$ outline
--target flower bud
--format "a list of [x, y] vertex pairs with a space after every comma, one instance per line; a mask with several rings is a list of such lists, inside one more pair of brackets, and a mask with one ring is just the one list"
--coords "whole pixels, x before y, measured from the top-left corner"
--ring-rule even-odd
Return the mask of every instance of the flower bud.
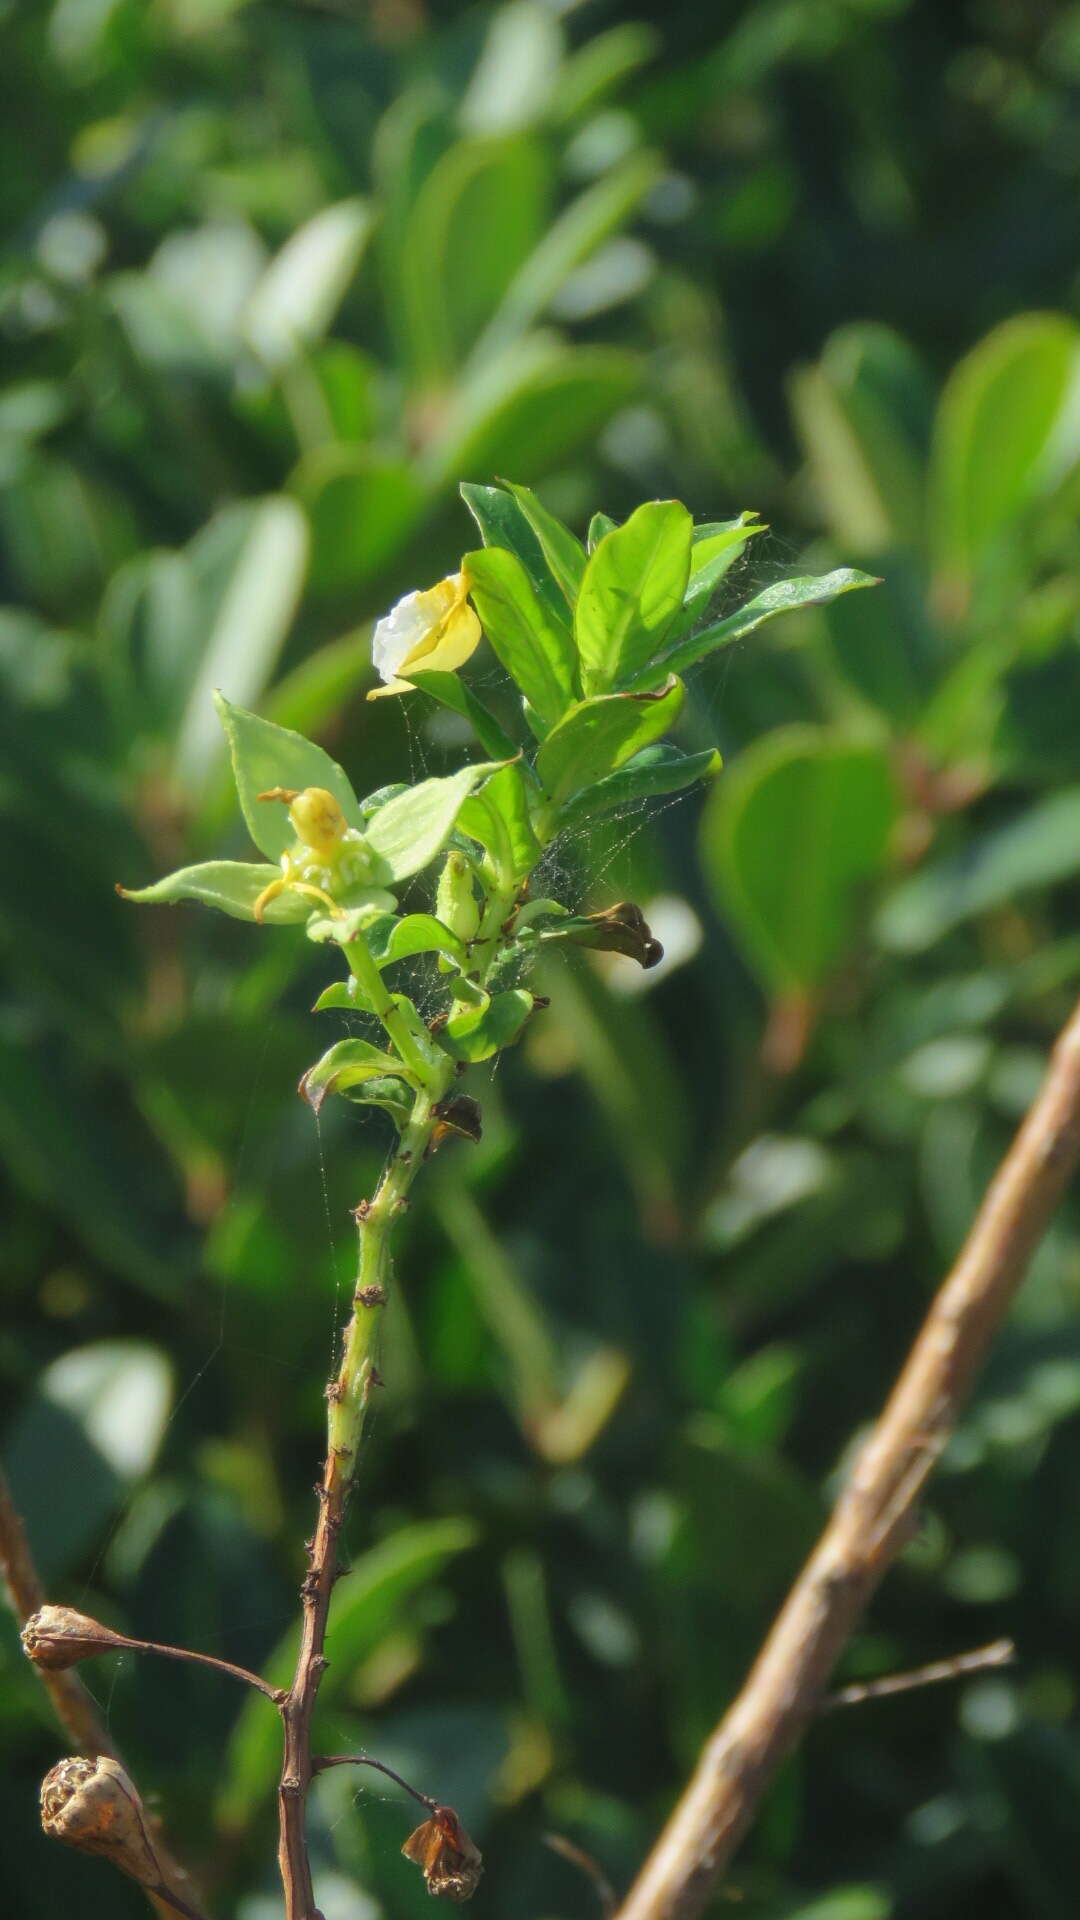
[[435, 1805], [430, 1818], [413, 1832], [402, 1847], [402, 1853], [421, 1867], [429, 1895], [451, 1899], [459, 1904], [475, 1892], [483, 1871], [481, 1854], [466, 1832], [452, 1807]]
[[296, 794], [289, 807], [289, 817], [300, 841], [321, 859], [328, 860], [339, 846], [347, 828], [347, 823], [341, 808], [334, 796], [325, 789], [310, 787]]
[[67, 1669], [90, 1657], [129, 1644], [125, 1639], [86, 1615], [65, 1606], [46, 1605], [29, 1618], [22, 1629], [22, 1644], [29, 1659], [42, 1670], [55, 1671]]
[[468, 941], [476, 936], [480, 922], [479, 907], [474, 893], [471, 868], [466, 858], [459, 851], [451, 850], [447, 855], [439, 880], [436, 898], [436, 917], [461, 940]]
[[152, 1842], [143, 1805], [135, 1787], [120, 1764], [107, 1756], [63, 1758], [46, 1776], [41, 1789], [42, 1826], [46, 1834], [80, 1850], [104, 1857], [142, 1886], [158, 1889], [166, 1878]]

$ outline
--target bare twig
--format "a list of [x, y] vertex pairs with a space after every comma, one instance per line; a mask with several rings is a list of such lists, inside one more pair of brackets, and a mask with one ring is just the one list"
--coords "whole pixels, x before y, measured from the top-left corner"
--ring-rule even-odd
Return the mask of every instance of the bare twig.
[[881, 1578], [911, 1533], [922, 1488], [951, 1433], [979, 1365], [1080, 1158], [1080, 1005], [1056, 1043], [1045, 1082], [984, 1199], [960, 1256], [936, 1297], [892, 1394], [812, 1555], [793, 1588], [739, 1696], [708, 1741], [685, 1791], [619, 1912], [619, 1920], [691, 1920], [701, 1912], [751, 1820], [768, 1783], [819, 1708], [830, 1670]]
[[[15, 1508], [7, 1480], [0, 1469], [0, 1571], [8, 1590], [13, 1610], [21, 1626], [45, 1604], [45, 1595], [20, 1517]], [[50, 1671], [38, 1667], [38, 1675], [48, 1693], [58, 1719], [81, 1753], [91, 1757], [102, 1755], [121, 1762], [121, 1756], [99, 1714], [95, 1701], [78, 1677], [69, 1670]], [[155, 1836], [157, 1858], [170, 1879], [160, 1890], [144, 1889], [155, 1911], [165, 1920], [178, 1911], [197, 1920], [203, 1919], [182, 1895], [190, 1890], [190, 1876], [167, 1854], [157, 1830]]]
[[925, 1665], [916, 1669], [865, 1682], [851, 1684], [823, 1697], [818, 1711], [825, 1712], [895, 1695], [992, 1669], [1012, 1665], [1016, 1658], [1016, 1647], [1010, 1639], [1001, 1639], [982, 1648]]

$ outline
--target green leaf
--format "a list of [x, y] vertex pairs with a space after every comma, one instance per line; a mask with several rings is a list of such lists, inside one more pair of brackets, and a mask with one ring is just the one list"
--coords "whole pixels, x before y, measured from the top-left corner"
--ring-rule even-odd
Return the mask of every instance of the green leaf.
[[227, 686], [241, 701], [259, 697], [268, 682], [300, 600], [308, 554], [308, 528], [294, 500], [272, 497], [252, 506], [231, 507], [219, 516], [215, 542], [219, 568], [227, 555], [228, 572], [216, 579], [215, 609], [191, 681], [176, 750], [176, 767], [179, 777], [193, 789], [200, 787], [219, 752], [219, 736], [211, 715], [210, 699], [216, 687]]
[[[621, 228], [661, 177], [664, 165], [655, 153], [636, 152], [605, 173], [545, 227], [542, 238], [507, 287], [503, 301], [474, 345], [469, 365], [484, 366], [510, 342], [535, 323], [572, 274], [614, 232]], [[509, 462], [501, 470], [514, 470]]]
[[1033, 500], [1049, 491], [1075, 466], [1080, 450], [1074, 395], [1080, 358], [1080, 331], [1072, 319], [1050, 314], [1030, 314], [1007, 321], [984, 338], [953, 371], [942, 396], [934, 431], [931, 476], [931, 528], [939, 590], [951, 611], [962, 612], [981, 563], [995, 559], [994, 544]]
[[572, 611], [585, 573], [586, 556], [581, 544], [569, 529], [545, 508], [542, 503], [529, 488], [506, 481], [508, 488], [524, 514], [540, 545], [547, 566]]
[[586, 694], [600, 693], [629, 680], [653, 660], [682, 604], [689, 576], [692, 521], [685, 507], [678, 501], [645, 503], [622, 526], [605, 535], [589, 559], [576, 605], [575, 630]]
[[474, 1064], [487, 1059], [516, 1041], [534, 1006], [533, 996], [523, 989], [511, 989], [494, 995], [486, 1006], [471, 1009], [452, 1018], [439, 1034], [441, 1045], [457, 1059]]
[[691, 549], [690, 574], [682, 607], [673, 624], [672, 633], [679, 637], [704, 613], [718, 585], [750, 540], [767, 529], [754, 512], [745, 512], [733, 521], [695, 527]]
[[463, 358], [546, 228], [550, 185], [549, 159], [540, 144], [527, 136], [458, 141], [436, 161], [421, 184], [409, 217], [401, 259], [401, 288], [411, 359], [425, 381], [443, 380]]
[[542, 850], [532, 827], [525, 784], [519, 763], [513, 762], [493, 775], [478, 793], [472, 795], [462, 808], [458, 821], [459, 828], [487, 850], [498, 868], [504, 884], [509, 885], [524, 879], [540, 859]]
[[400, 1131], [410, 1120], [414, 1104], [413, 1096], [407, 1083], [398, 1076], [376, 1076], [356, 1084], [345, 1091], [344, 1097], [355, 1105], [376, 1106], [388, 1113]]
[[[412, 1596], [431, 1582], [453, 1557], [475, 1545], [477, 1534], [473, 1524], [452, 1518], [398, 1526], [391, 1537], [368, 1550], [338, 1582], [334, 1594], [334, 1658], [320, 1685], [320, 1709], [326, 1713], [339, 1701], [358, 1665], [378, 1648], [400, 1622]], [[232, 1832], [244, 1827], [252, 1809], [260, 1803], [279, 1773], [281, 1737], [278, 1721], [265, 1699], [249, 1695], [229, 1742], [219, 1806], [222, 1823]], [[276, 1647], [264, 1670], [273, 1685], [290, 1685], [300, 1638], [293, 1628]]]
[[534, 592], [522, 563], [510, 552], [491, 547], [467, 555], [462, 564], [470, 583], [470, 594], [486, 635], [502, 664], [544, 724], [553, 724], [577, 698], [576, 661], [569, 631], [557, 622]]
[[776, 992], [809, 991], [822, 983], [850, 937], [858, 894], [883, 865], [898, 803], [887, 758], [878, 746], [853, 742], [805, 726], [781, 728], [746, 749], [708, 804], [702, 826], [702, 851], [707, 877], [752, 963]]
[[659, 684], [669, 673], [682, 673], [714, 651], [746, 636], [777, 615], [831, 602], [840, 594], [879, 584], [876, 578], [854, 569], [838, 569], [826, 575], [799, 577], [774, 583], [727, 617], [672, 648], [647, 669], [635, 675], [632, 684], [636, 690]]
[[968, 839], [957, 853], [932, 863], [902, 883], [890, 896], [877, 916], [876, 931], [883, 944], [897, 952], [922, 952], [962, 922], [1000, 907], [1011, 907], [1025, 892], [1070, 879], [1080, 871], [1080, 787], [1073, 786], [1038, 800], [1006, 824]]
[[497, 759], [512, 759], [519, 749], [503, 730], [496, 719], [455, 671], [425, 671], [410, 674], [409, 685], [466, 720], [471, 726], [485, 752]]
[[702, 780], [714, 778], [723, 768], [720, 753], [714, 749], [687, 755], [670, 745], [649, 747], [618, 771], [573, 797], [560, 810], [560, 827], [572, 829], [615, 809], [651, 798], [680, 792]]
[[680, 681], [673, 679], [659, 692], [640, 694], [613, 694], [585, 701], [570, 710], [541, 744], [537, 756], [537, 771], [547, 794], [557, 806], [580, 789], [589, 787], [615, 772], [639, 751], [653, 744], [675, 724], [683, 705], [684, 689]]
[[249, 299], [244, 318], [245, 334], [264, 364], [276, 368], [293, 361], [305, 346], [323, 337], [355, 273], [373, 227], [373, 214], [367, 203], [355, 197], [323, 208], [293, 233], [264, 272]]
[[344, 1092], [365, 1081], [388, 1075], [407, 1080], [408, 1075], [400, 1060], [361, 1038], [348, 1038], [335, 1044], [301, 1077], [298, 1092], [317, 1114], [328, 1094]]
[[296, 842], [296, 834], [289, 820], [287, 807], [278, 802], [259, 802], [258, 794], [278, 787], [300, 791], [313, 786], [327, 790], [335, 797], [350, 826], [360, 829], [362, 821], [355, 794], [343, 770], [322, 749], [299, 734], [234, 705], [221, 693], [215, 693], [214, 702], [227, 738], [240, 804], [253, 841], [266, 856], [275, 861]]
[[440, 852], [449, 838], [466, 797], [496, 768], [496, 763], [488, 762], [467, 766], [452, 776], [431, 778], [389, 800], [366, 822], [365, 833], [369, 846], [384, 864], [386, 877], [399, 882], [422, 870]]
[[587, 552], [591, 555], [604, 537], [615, 530], [618, 524], [612, 517], [602, 512], [596, 512], [590, 520], [587, 536]]
[[384, 967], [406, 958], [429, 952], [441, 953], [463, 968], [467, 963], [467, 951], [464, 944], [441, 920], [430, 914], [416, 913], [394, 921], [384, 942], [377, 943], [369, 931], [368, 941], [378, 965]]
[[[118, 889], [124, 898], [143, 904], [171, 904], [191, 900], [216, 908], [232, 917], [254, 921], [254, 903], [270, 884], [282, 876], [277, 866], [226, 861], [212, 861], [181, 869], [142, 889]], [[263, 919], [270, 924], [298, 923], [311, 914], [311, 900], [285, 889], [273, 898], [263, 910]]]
[[478, 360], [468, 377], [458, 383], [443, 415], [441, 430], [423, 454], [424, 474], [432, 488], [452, 486], [463, 471], [543, 473], [580, 447], [591, 446], [602, 426], [640, 390], [643, 364], [629, 352], [609, 346], [573, 347], [549, 334], [524, 338], [490, 359]]
[[539, 540], [521, 507], [511, 492], [502, 486], [482, 486], [466, 482], [461, 484], [459, 491], [477, 525], [486, 547], [503, 548], [514, 554], [522, 564], [534, 592], [557, 624], [569, 626], [564, 598], [548, 566]]
[[794, 372], [789, 384], [792, 411], [817, 496], [833, 536], [844, 551], [869, 553], [921, 545], [926, 519], [925, 472], [931, 405], [929, 380], [916, 352], [899, 336], [881, 323], [856, 323], [839, 328], [829, 338], [817, 365]]

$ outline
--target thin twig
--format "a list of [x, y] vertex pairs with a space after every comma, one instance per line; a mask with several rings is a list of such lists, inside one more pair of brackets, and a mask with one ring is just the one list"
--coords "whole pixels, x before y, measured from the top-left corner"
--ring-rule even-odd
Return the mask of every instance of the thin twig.
[[1010, 1639], [1005, 1638], [973, 1651], [924, 1665], [916, 1669], [865, 1682], [851, 1684], [825, 1696], [818, 1707], [821, 1712], [857, 1705], [992, 1669], [1012, 1665], [1016, 1659], [1016, 1646]]
[[561, 1834], [547, 1833], [542, 1836], [545, 1845], [579, 1869], [592, 1884], [600, 1904], [603, 1920], [610, 1920], [616, 1911], [617, 1899], [613, 1887], [592, 1855]]
[[[99, 1714], [95, 1701], [76, 1674], [69, 1670], [54, 1671], [36, 1667], [37, 1674], [48, 1693], [58, 1720], [80, 1753], [94, 1758], [103, 1755], [123, 1763], [122, 1758]], [[8, 1590], [12, 1607], [20, 1627], [45, 1604], [45, 1595], [21, 1520], [14, 1505], [6, 1477], [0, 1469], [0, 1571]], [[144, 1889], [156, 1912], [165, 1920], [178, 1910], [194, 1920], [203, 1920], [203, 1916], [184, 1901], [178, 1889], [189, 1885], [190, 1876], [179, 1866], [164, 1847], [155, 1822], [155, 1850], [171, 1884], [158, 1890]]]
[[935, 1298], [898, 1381], [813, 1554], [792, 1589], [739, 1696], [706, 1744], [695, 1772], [624, 1903], [617, 1920], [692, 1920], [704, 1908], [772, 1778], [818, 1710], [831, 1669], [881, 1578], [911, 1533], [922, 1489], [950, 1434], [988, 1346], [1080, 1159], [1080, 1005], [1055, 1046], [1045, 1081], [986, 1195], [956, 1264]]
[[180, 1661], [197, 1664], [236, 1680], [261, 1692], [274, 1704], [280, 1706], [285, 1698], [285, 1690], [274, 1686], [260, 1676], [229, 1661], [198, 1651], [117, 1634], [103, 1652], [128, 1650], [139, 1653], [148, 1653]]
[[364, 1754], [315, 1757], [312, 1762], [313, 1775], [337, 1766], [354, 1765], [368, 1766], [376, 1769], [394, 1781], [422, 1805], [431, 1811], [437, 1810], [439, 1802], [414, 1787], [393, 1769], [374, 1757]]

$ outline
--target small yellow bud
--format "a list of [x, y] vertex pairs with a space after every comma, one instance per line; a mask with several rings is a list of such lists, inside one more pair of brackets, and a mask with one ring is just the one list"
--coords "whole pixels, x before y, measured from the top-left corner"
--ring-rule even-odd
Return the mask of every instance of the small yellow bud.
[[43, 1780], [41, 1791], [42, 1827], [47, 1834], [83, 1851], [103, 1856], [142, 1886], [157, 1889], [165, 1883], [165, 1875], [152, 1842], [141, 1798], [120, 1763], [104, 1755], [93, 1758], [78, 1757], [62, 1759]]
[[289, 817], [300, 841], [323, 860], [328, 860], [337, 849], [347, 830], [346, 818], [334, 796], [324, 789], [312, 787], [297, 794], [290, 804]]

